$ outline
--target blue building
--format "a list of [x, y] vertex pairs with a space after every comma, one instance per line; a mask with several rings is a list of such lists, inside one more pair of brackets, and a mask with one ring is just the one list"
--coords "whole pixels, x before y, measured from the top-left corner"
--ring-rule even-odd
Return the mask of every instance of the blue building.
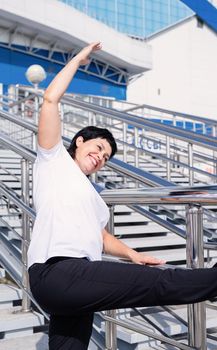
[[[126, 89], [130, 79], [152, 68], [152, 52], [147, 40], [151, 35], [182, 21], [195, 13], [186, 5], [187, 1], [171, 0], [56, 0], [49, 1], [41, 0], [35, 1], [14, 0], [0, 3], [0, 67], [1, 71], [0, 86], [0, 92], [6, 92], [11, 84], [29, 84], [25, 77], [25, 73], [28, 67], [33, 64], [41, 64], [47, 72], [47, 79], [40, 85], [45, 88], [54, 76], [86, 43], [99, 39], [103, 41], [103, 51], [92, 57], [89, 65], [80, 68], [73, 82], [69, 87], [69, 92], [107, 96], [122, 99], [126, 99]], [[197, 0], [197, 2], [208, 2], [204, 0]]]

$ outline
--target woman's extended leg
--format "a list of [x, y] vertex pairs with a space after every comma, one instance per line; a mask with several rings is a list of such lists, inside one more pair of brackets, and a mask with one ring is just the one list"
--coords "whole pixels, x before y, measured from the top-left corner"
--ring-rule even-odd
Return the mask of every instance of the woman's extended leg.
[[[41, 306], [51, 314], [68, 315], [79, 315], [102, 310], [109, 309], [141, 306], [168, 305], [192, 303], [197, 302], [217, 296], [217, 268], [189, 270], [191, 269], [164, 269], [140, 265], [97, 261], [91, 262], [85, 259], [76, 259], [72, 258], [51, 264], [38, 264], [30, 270], [30, 281], [33, 294]], [[33, 274], [34, 286], [31, 282], [31, 274]]]

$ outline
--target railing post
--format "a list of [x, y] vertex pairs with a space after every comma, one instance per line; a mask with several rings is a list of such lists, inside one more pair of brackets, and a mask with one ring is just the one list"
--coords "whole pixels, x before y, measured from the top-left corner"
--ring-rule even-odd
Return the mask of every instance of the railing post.
[[[117, 348], [117, 333], [116, 324], [115, 324], [110, 321], [105, 321], [105, 350], [116, 350]], [[110, 219], [107, 226], [108, 231], [112, 234], [114, 234], [114, 206], [109, 206], [110, 214]], [[108, 310], [104, 312], [106, 313], [105, 314], [110, 317], [115, 318], [116, 312], [116, 310]]]
[[[215, 151], [213, 151], [213, 172], [216, 176], [216, 180], [213, 181], [217, 182], [217, 152]], [[213, 127], [213, 131], [212, 136], [216, 138], [217, 136], [217, 125], [214, 125]]]
[[[200, 268], [204, 267], [203, 235], [203, 209], [201, 206], [191, 205], [186, 206], [186, 229], [187, 239], [186, 244], [187, 266], [191, 268]], [[188, 305], [188, 327], [189, 331], [188, 336], [189, 345], [201, 350], [206, 350], [206, 316], [205, 301], [204, 302]]]
[[89, 116], [89, 125], [97, 126], [95, 125], [97, 125], [96, 122], [96, 113], [95, 112], [91, 112]]
[[[29, 282], [27, 268], [27, 251], [28, 247], [26, 243], [30, 241], [30, 222], [29, 218], [27, 214], [23, 212], [22, 215], [22, 239], [23, 237], [22, 246], [22, 261], [23, 265], [22, 278], [22, 282], [24, 289], [24, 290], [28, 291], [29, 289]], [[22, 200], [23, 200], [25, 204], [29, 205], [30, 200], [29, 191], [29, 161], [25, 159], [22, 159], [21, 164], [21, 180], [22, 196]], [[30, 300], [26, 293], [24, 292], [23, 291], [22, 302], [22, 310], [20, 311], [26, 312], [30, 311]]]
[[193, 147], [192, 143], [189, 143], [188, 146], [188, 157], [189, 173], [189, 185], [192, 186], [193, 186], [194, 182], [194, 174], [192, 169], [193, 165]]
[[[16, 84], [14, 90], [14, 98], [18, 103], [19, 99], [19, 86], [20, 85]], [[17, 114], [18, 110], [18, 104], [15, 104], [12, 109], [12, 112], [16, 114]]]
[[37, 94], [38, 90], [38, 87], [36, 83], [34, 87], [35, 88], [35, 92], [36, 94], [34, 98], [34, 120], [36, 125], [38, 125], [39, 117], [39, 98]]
[[127, 125], [124, 121], [123, 126], [123, 160], [126, 164], [127, 160]]
[[[127, 162], [127, 125], [124, 121], [123, 123], [123, 160], [126, 164]], [[127, 178], [128, 177], [124, 176], [124, 183], [126, 186], [127, 182]]]
[[171, 179], [171, 163], [169, 159], [170, 159], [170, 137], [168, 136], [166, 136], [166, 156], [168, 160], [167, 161], [166, 167], [167, 175], [167, 180], [170, 181]]
[[135, 152], [135, 161], [134, 159], [135, 163], [134, 161], [135, 167], [137, 167], [138, 169], [139, 165], [139, 152], [138, 147], [139, 141], [138, 143], [139, 135], [138, 128], [136, 127], [134, 127], [134, 136]]

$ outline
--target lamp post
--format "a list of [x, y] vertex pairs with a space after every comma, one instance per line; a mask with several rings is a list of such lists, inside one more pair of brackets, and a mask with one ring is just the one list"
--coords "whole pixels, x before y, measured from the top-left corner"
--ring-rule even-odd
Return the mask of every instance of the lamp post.
[[45, 79], [46, 79], [46, 73], [43, 67], [39, 65], [35, 64], [33, 65], [31, 65], [27, 70], [25, 74], [28, 81], [34, 86], [36, 90], [38, 89], [38, 85]]
[[29, 67], [26, 72], [25, 75], [27, 79], [34, 87], [35, 96], [34, 105], [34, 111], [35, 109], [34, 117], [35, 123], [38, 124], [38, 117], [39, 101], [39, 97], [37, 96], [37, 92], [39, 84], [44, 80], [46, 79], [46, 73], [43, 67], [39, 65], [35, 64]]

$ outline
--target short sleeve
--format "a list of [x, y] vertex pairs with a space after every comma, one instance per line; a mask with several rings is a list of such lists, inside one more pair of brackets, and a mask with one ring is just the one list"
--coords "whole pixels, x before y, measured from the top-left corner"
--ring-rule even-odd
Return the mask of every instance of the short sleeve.
[[61, 156], [63, 151], [65, 151], [65, 148], [61, 139], [55, 146], [50, 149], [45, 149], [38, 145], [37, 150], [37, 161], [49, 161], [57, 158]]

